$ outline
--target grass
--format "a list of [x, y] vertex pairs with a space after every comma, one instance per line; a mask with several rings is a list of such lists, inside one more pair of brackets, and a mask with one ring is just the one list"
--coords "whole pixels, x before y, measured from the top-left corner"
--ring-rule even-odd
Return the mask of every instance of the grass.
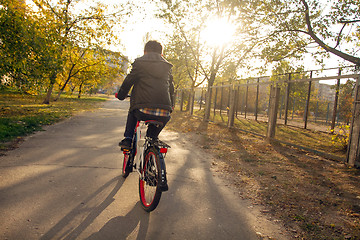
[[[275, 139], [292, 144], [300, 146], [317, 151], [327, 153], [341, 158], [345, 158], [346, 153], [344, 150], [344, 145], [339, 142], [333, 141], [333, 135], [329, 133], [318, 131], [289, 126], [282, 125], [278, 125], [276, 129], [276, 134]], [[267, 127], [267, 123], [265, 122], [248, 119], [241, 118], [239, 117], [234, 119], [234, 127], [239, 129], [245, 131], [261, 135], [266, 136]], [[225, 110], [221, 116], [218, 112], [215, 116], [212, 111], [210, 115], [210, 120], [216, 123], [227, 125], [228, 117]], [[202, 118], [204, 114], [204, 110], [197, 110], [199, 111], [194, 111], [194, 115], [200, 118]]]
[[16, 91], [6, 90], [2, 89], [0, 93], [0, 149], [6, 149], [9, 142], [32, 133], [35, 131], [41, 130], [43, 125], [49, 125], [58, 122], [71, 116], [77, 112], [94, 109], [102, 102], [107, 99], [103, 97], [90, 97], [86, 96], [79, 99], [75, 96], [67, 95], [62, 96], [57, 102], [52, 101], [50, 104], [41, 104], [45, 96], [34, 96], [17, 92]]

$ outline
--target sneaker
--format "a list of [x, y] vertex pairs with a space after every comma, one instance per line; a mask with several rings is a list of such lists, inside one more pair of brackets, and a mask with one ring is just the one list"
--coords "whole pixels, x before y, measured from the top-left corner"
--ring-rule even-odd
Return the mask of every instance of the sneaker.
[[119, 142], [119, 146], [124, 149], [131, 149], [132, 141], [132, 139], [128, 138], [127, 138], [123, 139], [123, 140]]

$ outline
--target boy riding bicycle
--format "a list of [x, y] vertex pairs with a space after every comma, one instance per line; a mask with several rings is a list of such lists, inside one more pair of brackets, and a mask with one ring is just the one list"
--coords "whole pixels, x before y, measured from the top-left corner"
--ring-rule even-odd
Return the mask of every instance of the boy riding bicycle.
[[153, 125], [149, 125], [146, 136], [151, 138], [156, 142], [161, 131], [169, 120], [174, 104], [174, 91], [173, 78], [171, 72], [172, 64], [162, 57], [162, 45], [156, 41], [150, 41], [145, 44], [144, 55], [136, 59], [132, 65], [132, 69], [125, 79], [118, 92], [117, 97], [119, 100], [123, 100], [127, 97], [131, 87], [133, 87], [130, 99], [130, 108], [128, 114], [126, 126], [124, 134], [124, 138], [119, 144], [120, 147], [125, 148], [131, 148], [132, 139], [136, 126], [137, 121], [155, 120], [163, 123], [163, 126]]

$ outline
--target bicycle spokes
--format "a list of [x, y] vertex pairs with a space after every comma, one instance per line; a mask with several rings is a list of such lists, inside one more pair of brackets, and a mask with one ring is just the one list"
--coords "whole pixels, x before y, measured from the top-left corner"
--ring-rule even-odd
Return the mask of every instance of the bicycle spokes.
[[158, 186], [160, 167], [157, 153], [152, 149], [147, 152], [145, 159], [145, 163], [143, 168], [142, 177], [139, 182], [139, 191], [141, 202], [143, 206], [146, 211], [151, 211], [155, 209], [159, 202], [161, 195], [161, 191]]

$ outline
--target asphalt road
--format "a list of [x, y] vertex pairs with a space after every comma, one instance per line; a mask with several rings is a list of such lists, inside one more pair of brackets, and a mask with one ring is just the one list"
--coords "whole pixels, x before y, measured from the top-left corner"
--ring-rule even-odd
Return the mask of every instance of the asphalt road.
[[62, 122], [49, 127], [27, 138], [18, 149], [8, 152], [6, 156], [0, 157], [0, 239], [128, 239], [242, 239], [246, 240], [259, 239], [257, 232], [274, 227], [249, 211], [249, 203], [239, 198], [237, 194], [215, 175], [211, 169], [212, 157], [198, 149], [194, 149], [188, 138], [174, 132], [164, 131], [160, 138], [172, 146], [166, 158], [168, 177], [169, 191], [164, 193], [156, 210], [150, 214], [142, 210], [139, 202], [137, 174], [133, 173], [125, 180], [121, 177], [122, 154], [117, 145], [122, 136], [127, 115], [128, 103], [114, 99], [106, 102], [102, 108], [93, 112], [82, 113]]

